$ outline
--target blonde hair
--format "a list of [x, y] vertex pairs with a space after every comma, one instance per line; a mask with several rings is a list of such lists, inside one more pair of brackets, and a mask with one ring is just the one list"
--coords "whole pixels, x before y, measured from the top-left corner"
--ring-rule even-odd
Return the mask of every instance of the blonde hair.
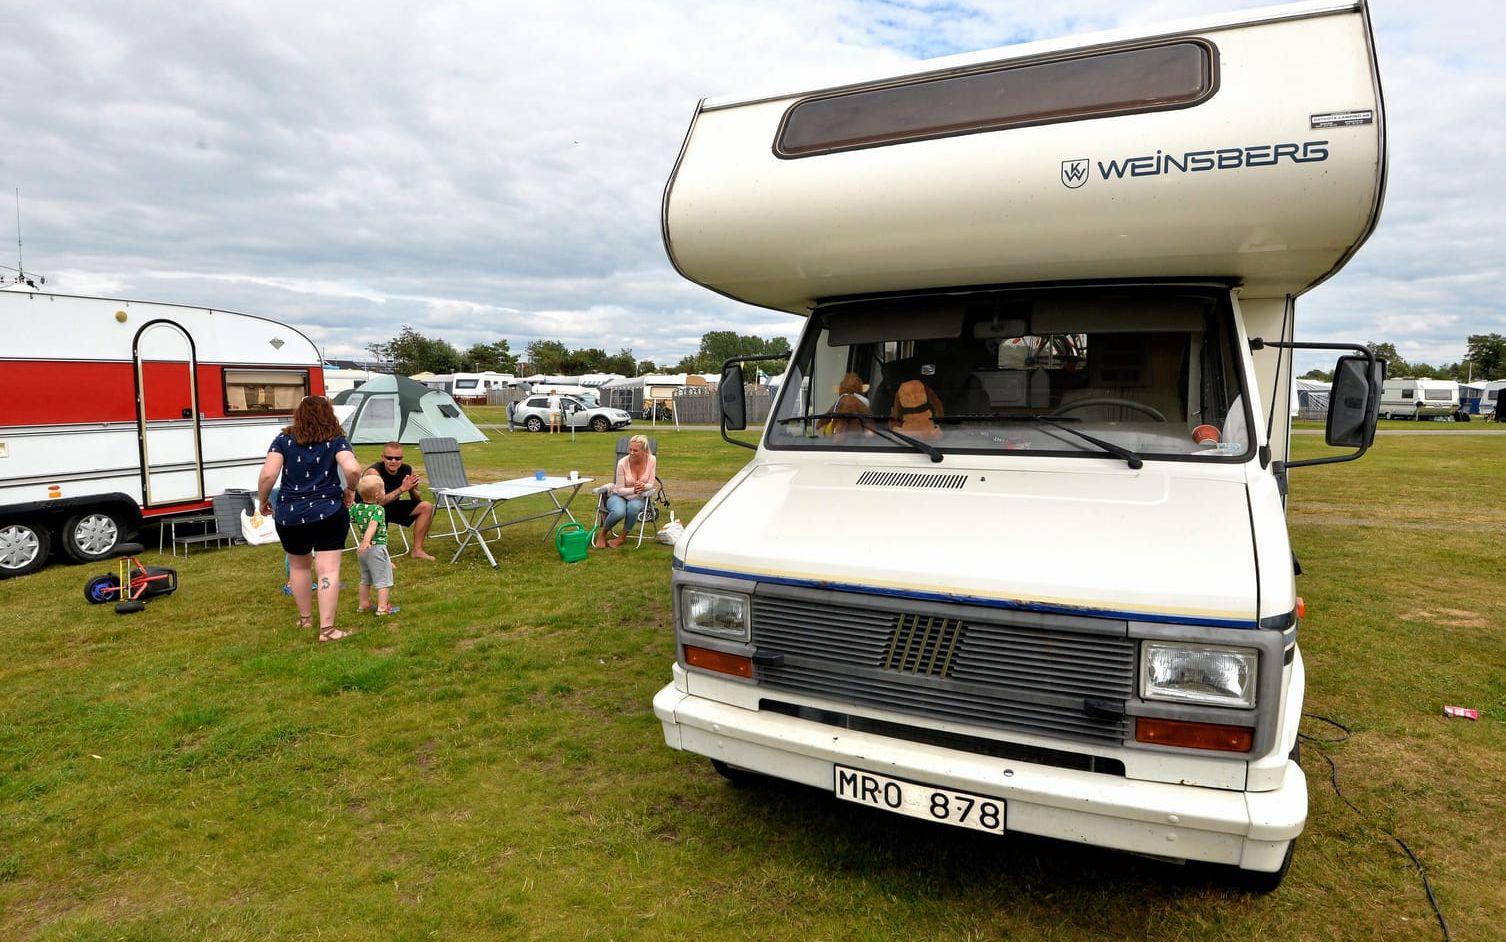
[[640, 434], [632, 435], [629, 441], [629, 445], [636, 444], [641, 446], [646, 453], [650, 451], [648, 438], [644, 435]]
[[373, 503], [385, 494], [385, 486], [379, 475], [373, 473], [362, 476], [358, 482], [357, 489], [363, 501]]

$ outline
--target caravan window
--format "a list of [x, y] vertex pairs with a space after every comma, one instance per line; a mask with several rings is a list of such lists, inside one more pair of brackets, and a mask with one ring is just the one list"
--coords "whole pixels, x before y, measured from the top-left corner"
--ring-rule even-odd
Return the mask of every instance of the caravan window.
[[1212, 49], [1203, 42], [1184, 41], [1061, 60], [1002, 67], [803, 100], [788, 110], [774, 146], [780, 156], [795, 157], [1014, 127], [1190, 106], [1208, 97], [1214, 88]]
[[1413, 389], [1408, 388], [1401, 390], [1401, 398], [1406, 399], [1413, 399], [1415, 394]]
[[1447, 401], [1452, 399], [1452, 392], [1447, 389], [1428, 389], [1424, 391], [1424, 398], [1428, 400], [1438, 400]]
[[224, 381], [225, 411], [227, 415], [249, 413], [291, 413], [300, 401], [309, 394], [309, 371], [289, 371], [226, 369], [223, 374]]
[[465, 390], [478, 388], [478, 380], [474, 379], [462, 379], [455, 381], [454, 385], [457, 390]]
[[[1237, 354], [1237, 342], [1226, 294], [1216, 289], [1190, 287], [978, 292], [831, 304], [819, 307], [792, 363], [767, 434], [769, 448], [897, 451], [905, 448], [882, 433], [902, 423], [908, 400], [922, 394], [932, 418], [917, 420], [944, 453], [1101, 454], [1096, 446], [1058, 426], [1067, 426], [1147, 456], [1239, 461], [1250, 452], [1250, 416]], [[829, 412], [866, 412], [872, 419], [839, 421], [817, 418]]]

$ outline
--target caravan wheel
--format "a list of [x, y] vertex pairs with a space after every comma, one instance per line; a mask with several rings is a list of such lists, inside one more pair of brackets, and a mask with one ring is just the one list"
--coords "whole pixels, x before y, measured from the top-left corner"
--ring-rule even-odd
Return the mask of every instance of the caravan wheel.
[[65, 524], [62, 531], [63, 548], [69, 557], [78, 562], [84, 563], [97, 561], [111, 557], [115, 548], [121, 541], [123, 533], [120, 523], [108, 512], [95, 510], [81, 513], [70, 518]]
[[46, 564], [50, 542], [50, 533], [38, 524], [26, 522], [0, 523], [0, 579], [28, 574], [41, 568]]

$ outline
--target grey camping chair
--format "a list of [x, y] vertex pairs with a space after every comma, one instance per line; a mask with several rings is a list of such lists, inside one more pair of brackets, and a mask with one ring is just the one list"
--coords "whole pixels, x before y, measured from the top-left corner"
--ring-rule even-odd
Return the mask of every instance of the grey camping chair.
[[465, 487], [470, 485], [464, 466], [457, 440], [453, 438], [421, 438], [419, 445], [429, 486], [434, 491], [436, 516], [443, 510], [449, 523], [448, 531], [440, 531], [431, 526], [429, 537], [459, 538], [465, 530], [462, 513], [482, 505], [479, 501], [448, 497], [441, 490]]
[[[636, 515], [636, 545], [641, 546], [646, 532], [651, 526], [657, 536], [660, 511], [670, 509], [670, 500], [661, 478], [656, 474], [653, 487], [646, 491], [644, 509]], [[598, 499], [596, 519], [598, 526], [604, 522], [607, 514], [607, 500], [611, 493], [612, 483], [606, 483], [594, 489]], [[615, 461], [619, 462], [628, 455], [631, 436], [620, 436], [617, 441]], [[657, 439], [648, 437], [649, 452], [657, 458]], [[615, 462], [612, 476], [615, 483]]]

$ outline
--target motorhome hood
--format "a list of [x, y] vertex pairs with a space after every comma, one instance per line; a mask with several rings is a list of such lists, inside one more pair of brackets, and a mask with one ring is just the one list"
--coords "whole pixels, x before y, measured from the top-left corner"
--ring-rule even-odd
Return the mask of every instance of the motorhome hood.
[[757, 468], [699, 520], [684, 545], [682, 564], [687, 572], [751, 576], [770, 581], [1017, 607], [1161, 620], [1253, 623], [1257, 616], [1257, 581], [1250, 513], [1243, 480], [1187, 474], [1187, 466], [1051, 471], [983, 471], [954, 466], [950, 459], [944, 471], [914, 472], [910, 484], [884, 471], [913, 472], [912, 468], [878, 469], [853, 465], [764, 465]]

